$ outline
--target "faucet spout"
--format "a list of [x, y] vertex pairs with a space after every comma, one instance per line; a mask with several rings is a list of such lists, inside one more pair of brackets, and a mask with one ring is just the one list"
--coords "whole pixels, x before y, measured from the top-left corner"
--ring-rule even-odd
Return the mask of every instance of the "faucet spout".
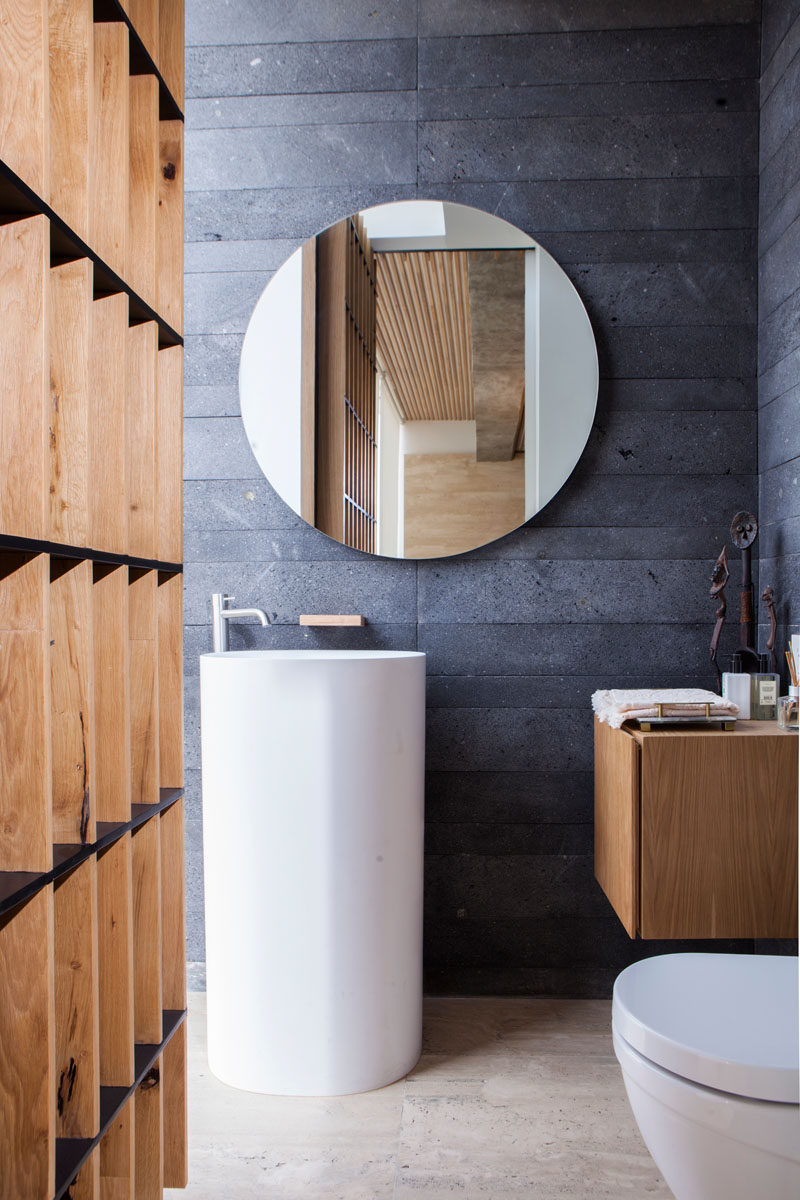
[[221, 593], [213, 593], [212, 598], [213, 648], [215, 652], [225, 652], [229, 650], [229, 628], [228, 623], [231, 619], [249, 616], [256, 617], [264, 627], [271, 624], [271, 619], [263, 610], [256, 608], [247, 608], [235, 609], [227, 606], [234, 597]]

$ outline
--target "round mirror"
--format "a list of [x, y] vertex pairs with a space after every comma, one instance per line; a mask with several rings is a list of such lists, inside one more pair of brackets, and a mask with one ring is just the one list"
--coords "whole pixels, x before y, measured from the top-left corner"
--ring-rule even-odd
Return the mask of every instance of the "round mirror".
[[565, 483], [583, 450], [594, 419], [598, 382], [597, 350], [586, 310], [565, 273], [545, 250], [519, 229], [486, 212], [445, 201], [405, 201], [368, 208], [312, 237], [276, 273], [258, 301], [245, 336], [240, 365], [241, 413], [253, 453], [273, 488], [300, 516], [333, 538], [364, 551], [397, 558], [428, 558], [463, 553], [508, 533], [537, 513]]

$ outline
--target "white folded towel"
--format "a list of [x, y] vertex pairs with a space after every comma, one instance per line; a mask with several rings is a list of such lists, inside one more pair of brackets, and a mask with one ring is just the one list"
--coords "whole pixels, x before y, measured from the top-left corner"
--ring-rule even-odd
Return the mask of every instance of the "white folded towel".
[[626, 720], [654, 718], [658, 715], [657, 704], [662, 705], [662, 715], [667, 716], [705, 716], [705, 704], [710, 705], [710, 715], [716, 717], [735, 717], [740, 710], [736, 704], [712, 692], [701, 689], [685, 688], [665, 689], [621, 689], [599, 690], [592, 694], [592, 707], [599, 720], [619, 729]]

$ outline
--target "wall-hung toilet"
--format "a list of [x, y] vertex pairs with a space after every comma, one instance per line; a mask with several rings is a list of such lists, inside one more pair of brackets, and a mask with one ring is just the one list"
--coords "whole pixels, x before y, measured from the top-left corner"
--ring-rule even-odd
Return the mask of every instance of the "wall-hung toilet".
[[634, 963], [616, 979], [613, 998], [613, 1041], [632, 1109], [643, 1139], [677, 1200], [796, 1200], [800, 1195], [800, 1095], [798, 1091], [798, 959], [794, 957], [690, 953], [657, 956]]

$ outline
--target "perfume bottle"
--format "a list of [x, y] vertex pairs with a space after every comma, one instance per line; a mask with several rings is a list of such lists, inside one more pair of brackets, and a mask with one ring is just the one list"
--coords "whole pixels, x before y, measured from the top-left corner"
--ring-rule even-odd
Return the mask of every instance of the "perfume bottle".
[[750, 719], [751, 703], [751, 678], [749, 674], [743, 673], [741, 653], [735, 652], [731, 657], [731, 670], [722, 674], [722, 696], [736, 704], [739, 709], [738, 718], [744, 720]]
[[780, 681], [779, 675], [768, 670], [768, 656], [762, 653], [760, 671], [750, 675], [751, 687], [751, 701], [750, 705], [751, 719], [758, 720], [775, 720], [777, 716]]

